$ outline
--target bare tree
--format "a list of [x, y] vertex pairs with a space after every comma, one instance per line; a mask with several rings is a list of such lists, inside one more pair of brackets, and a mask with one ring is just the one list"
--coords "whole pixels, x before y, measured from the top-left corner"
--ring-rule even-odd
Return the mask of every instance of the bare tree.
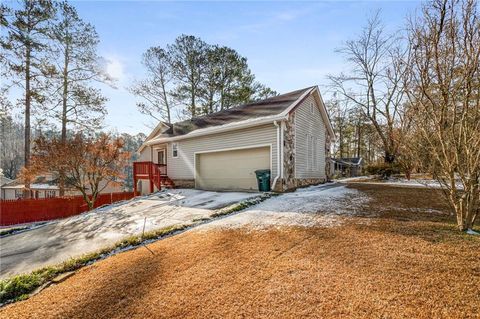
[[377, 12], [374, 16], [370, 18], [357, 39], [347, 41], [344, 46], [337, 51], [344, 56], [349, 65], [350, 69], [348, 73], [343, 73], [337, 76], [331, 75], [329, 77], [333, 89], [345, 98], [360, 107], [366, 116], [375, 128], [378, 135], [382, 142], [385, 154], [384, 159], [386, 163], [392, 163], [397, 155], [404, 130], [408, 128], [408, 122], [404, 115], [405, 100], [404, 96], [403, 75], [406, 69], [403, 60], [406, 51], [399, 44], [398, 37], [386, 33]]
[[172, 75], [171, 66], [167, 52], [160, 47], [150, 47], [143, 55], [142, 63], [145, 67], [147, 72], [146, 78], [135, 83], [129, 88], [131, 92], [143, 100], [137, 103], [137, 107], [141, 113], [148, 115], [159, 121], [165, 121], [168, 123], [172, 123], [172, 113], [173, 101], [171, 87]]
[[332, 124], [336, 134], [336, 142], [333, 146], [332, 154], [336, 156], [341, 158], [346, 156], [346, 139], [347, 134], [346, 132], [349, 128], [349, 111], [348, 102], [340, 101], [334, 92], [333, 98], [329, 101], [327, 101], [326, 105], [328, 109]]
[[460, 230], [466, 230], [472, 227], [479, 212], [480, 148], [480, 21], [477, 2], [473, 0], [434, 0], [423, 6], [422, 16], [410, 22], [409, 35], [411, 50], [411, 66], [408, 79], [410, 86], [408, 93], [409, 100], [415, 109], [415, 127], [421, 135], [420, 143], [429, 156], [427, 166], [441, 185], [447, 199], [456, 214], [457, 223]]
[[105, 105], [106, 99], [99, 90], [90, 85], [93, 81], [106, 82], [111, 81], [102, 68], [103, 59], [97, 54], [97, 48], [99, 41], [99, 37], [93, 26], [80, 18], [75, 8], [65, 1], [54, 3], [57, 10], [56, 20], [50, 33], [52, 44], [51, 53], [56, 57], [51, 59], [54, 69], [54, 73], [52, 77], [50, 97], [53, 116], [61, 122], [61, 137], [64, 142], [67, 138], [67, 126], [72, 125], [81, 129], [94, 129], [99, 128], [106, 113]]

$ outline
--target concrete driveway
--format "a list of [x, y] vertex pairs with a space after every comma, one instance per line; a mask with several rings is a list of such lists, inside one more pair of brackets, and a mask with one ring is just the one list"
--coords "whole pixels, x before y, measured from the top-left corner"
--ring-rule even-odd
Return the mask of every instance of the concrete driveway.
[[196, 219], [208, 217], [218, 209], [258, 195], [249, 193], [228, 192], [222, 193], [188, 189], [176, 189], [133, 199], [128, 201], [115, 204], [76, 216], [48, 223], [38, 228], [0, 238], [0, 278], [9, 277], [16, 274], [26, 273], [44, 266], [56, 264], [64, 261], [69, 258], [79, 256], [113, 244], [125, 237], [141, 233], [146, 216], [145, 231], [191, 222]]

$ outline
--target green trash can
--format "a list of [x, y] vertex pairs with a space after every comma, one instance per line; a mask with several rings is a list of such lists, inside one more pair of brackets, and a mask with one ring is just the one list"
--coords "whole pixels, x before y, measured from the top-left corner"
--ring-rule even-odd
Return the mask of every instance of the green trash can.
[[258, 184], [258, 187], [259, 191], [265, 192], [270, 191], [270, 177], [271, 173], [269, 169], [264, 169], [262, 170], [256, 170], [255, 172]]

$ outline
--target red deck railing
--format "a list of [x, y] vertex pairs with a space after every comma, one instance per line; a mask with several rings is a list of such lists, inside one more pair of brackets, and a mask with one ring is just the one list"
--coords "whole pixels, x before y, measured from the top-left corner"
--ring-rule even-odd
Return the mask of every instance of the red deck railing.
[[167, 185], [168, 186], [173, 187], [173, 182], [168, 178], [167, 173], [167, 164], [156, 164], [150, 161], [142, 161], [140, 162], [134, 162], [133, 165], [134, 187], [134, 191], [136, 192], [137, 182], [140, 179], [146, 179], [150, 181], [150, 192], [153, 192], [153, 184], [159, 189], [163, 186]]
[[[0, 200], [0, 225], [3, 226], [33, 222], [44, 221], [72, 216], [88, 211], [88, 206], [84, 201], [82, 196], [73, 196], [71, 197], [45, 198], [37, 199]], [[118, 201], [130, 199], [134, 197], [134, 192], [123, 192], [119, 193], [100, 194], [95, 203], [95, 208], [106, 204], [110, 204]]]

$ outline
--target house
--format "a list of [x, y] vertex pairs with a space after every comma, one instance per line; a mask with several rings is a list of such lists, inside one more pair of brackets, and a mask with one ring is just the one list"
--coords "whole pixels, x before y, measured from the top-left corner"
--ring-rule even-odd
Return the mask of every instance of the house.
[[330, 167], [332, 171], [331, 174], [333, 176], [350, 177], [354, 177], [362, 175], [363, 162], [364, 164], [363, 158], [359, 157], [354, 158], [332, 158], [331, 161]]
[[[58, 176], [55, 174], [45, 174], [37, 177], [29, 184], [30, 198], [34, 199], [51, 198], [60, 196], [60, 190], [58, 184]], [[22, 179], [16, 179], [1, 186], [1, 199], [6, 200], [11, 200], [24, 198], [26, 187]], [[110, 184], [103, 188], [101, 193], [110, 193], [121, 192], [123, 191], [121, 187], [117, 185]], [[82, 195], [79, 191], [72, 187], [67, 187], [65, 191], [65, 196], [73, 196]], [[102, 186], [106, 186], [104, 182]]]
[[3, 199], [4, 197], [4, 190], [3, 185], [7, 184], [14, 181], [4, 176], [0, 168], [0, 199]]
[[160, 122], [140, 148], [138, 161], [134, 163], [134, 186], [140, 193], [149, 193], [164, 187], [189, 187], [208, 190], [231, 190], [258, 191], [255, 171], [259, 169], [271, 169], [271, 188], [276, 191], [292, 190], [300, 186], [321, 183], [326, 181], [325, 160], [329, 150], [330, 141], [334, 138], [333, 130], [318, 87], [314, 86], [284, 94], [173, 124]]
[[[34, 179], [30, 185], [30, 198], [50, 198], [59, 196], [59, 189], [53, 176], [49, 174], [44, 176], [39, 176]], [[24, 197], [25, 190], [25, 186], [24, 182], [20, 179], [16, 179], [7, 183], [2, 186], [2, 195], [1, 199], [7, 200], [20, 199]]]

